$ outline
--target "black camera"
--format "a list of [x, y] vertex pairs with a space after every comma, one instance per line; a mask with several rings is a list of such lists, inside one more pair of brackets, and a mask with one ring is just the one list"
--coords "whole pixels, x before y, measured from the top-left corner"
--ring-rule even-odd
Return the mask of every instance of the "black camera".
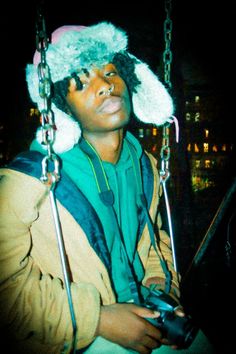
[[150, 322], [160, 330], [165, 338], [167, 338], [172, 345], [177, 345], [179, 349], [187, 349], [191, 344], [196, 336], [198, 329], [194, 324], [190, 316], [181, 317], [175, 314], [175, 309], [179, 304], [170, 296], [162, 291], [156, 290], [150, 290], [145, 302], [144, 306], [153, 310], [160, 312], [160, 316], [155, 319], [146, 319]]

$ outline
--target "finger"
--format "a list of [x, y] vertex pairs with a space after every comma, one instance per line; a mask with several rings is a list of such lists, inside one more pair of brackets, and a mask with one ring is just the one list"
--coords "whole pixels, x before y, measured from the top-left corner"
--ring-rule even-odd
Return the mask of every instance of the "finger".
[[142, 342], [142, 344], [146, 346], [148, 348], [152, 349], [159, 348], [161, 346], [161, 342], [159, 340], [155, 340], [154, 338], [147, 335], [148, 336], [145, 336]]
[[152, 353], [152, 349], [148, 348], [142, 344], [137, 345], [134, 349], [136, 350], [134, 351], [136, 351], [140, 354], [150, 354]]
[[160, 340], [162, 346], [163, 345], [170, 346], [171, 349], [177, 349], [178, 347], [178, 346], [170, 342], [167, 338], [164, 338]]
[[151, 310], [151, 312], [145, 314], [145, 316], [140, 315], [142, 316], [141, 317], [149, 318], [153, 318], [154, 319], [160, 317], [160, 312], [158, 311]]
[[171, 345], [171, 344], [167, 338], [163, 338], [160, 340], [163, 345]]
[[185, 315], [185, 313], [182, 306], [178, 305], [180, 306], [178, 306], [173, 310], [175, 310], [175, 314], [180, 317], [184, 317]]
[[151, 337], [155, 340], [160, 342], [162, 340], [163, 336], [160, 330], [152, 324], [147, 321], [145, 322], [147, 322], [146, 327], [147, 332], [145, 333], [150, 337]]
[[133, 312], [140, 316], [141, 317], [146, 318], [144, 317], [149, 318], [158, 318], [160, 316], [160, 312], [149, 309], [145, 307], [138, 306], [134, 306], [133, 308]]
[[178, 349], [178, 346], [176, 345], [172, 345], [170, 346], [172, 350], [173, 348], [174, 350]]

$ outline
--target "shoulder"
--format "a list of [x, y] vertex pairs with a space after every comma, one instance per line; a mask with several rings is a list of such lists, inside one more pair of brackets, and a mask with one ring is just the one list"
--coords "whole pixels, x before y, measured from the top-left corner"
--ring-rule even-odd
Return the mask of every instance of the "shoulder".
[[40, 200], [48, 193], [47, 188], [40, 180], [25, 173], [8, 168], [0, 168], [0, 197], [1, 203], [5, 205], [7, 204], [12, 207], [17, 209], [26, 207], [29, 208], [40, 203]]
[[159, 180], [159, 175], [158, 166], [157, 168], [158, 163], [157, 159], [150, 153], [145, 150], [144, 150], [141, 161], [142, 163], [142, 167], [146, 166], [145, 167], [149, 170], [149, 172], [153, 174], [154, 178]]
[[157, 164], [158, 164], [157, 160], [152, 154], [145, 150], [144, 149], [144, 153], [143, 155], [147, 156], [145, 157], [149, 159], [151, 166], [154, 171], [157, 171]]
[[42, 162], [45, 156], [39, 152], [35, 151], [26, 151], [19, 154], [11, 161], [4, 167], [0, 169], [1, 182], [1, 186], [9, 185], [13, 184], [17, 187], [19, 186], [24, 187], [28, 185], [32, 185], [37, 186], [40, 190], [40, 186], [44, 188], [40, 179], [42, 172]]
[[13, 188], [12, 192], [13, 191], [17, 188], [21, 187], [22, 188], [29, 188], [29, 186], [33, 186], [38, 188], [44, 190], [45, 188], [40, 180], [36, 177], [30, 175], [22, 171], [15, 170], [10, 167], [5, 167], [7, 168], [0, 168], [0, 185], [1, 189], [4, 187], [11, 187]]

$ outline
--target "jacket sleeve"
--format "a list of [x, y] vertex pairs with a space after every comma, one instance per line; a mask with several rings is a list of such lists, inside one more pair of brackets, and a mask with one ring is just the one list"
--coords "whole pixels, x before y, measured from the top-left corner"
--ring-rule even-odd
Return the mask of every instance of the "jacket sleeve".
[[[60, 278], [54, 278], [49, 274], [42, 274], [39, 268], [31, 256], [31, 226], [38, 218], [40, 202], [47, 192], [46, 187], [37, 180], [18, 172], [5, 170], [5, 174], [1, 175], [0, 186], [0, 297], [1, 327], [5, 327], [14, 338], [22, 343], [33, 340], [51, 348], [61, 348], [57, 352], [61, 352], [63, 346], [70, 348], [72, 337], [72, 326], [66, 291]], [[92, 284], [78, 283], [73, 283], [71, 287], [72, 297], [78, 329], [78, 347], [83, 347], [87, 345], [93, 340], [98, 322], [100, 310], [100, 296], [97, 290]], [[41, 351], [31, 349], [30, 353], [41, 352]], [[55, 353], [52, 349], [46, 352]]]
[[[173, 261], [169, 235], [163, 230], [159, 228], [159, 241], [157, 242], [158, 246], [158, 253], [162, 253], [161, 254], [167, 265], [168, 270], [171, 272], [171, 288], [170, 292], [177, 301], [180, 296], [179, 285], [179, 281], [180, 275], [175, 272], [173, 264]], [[158, 256], [156, 251], [153, 246], [150, 246], [148, 257], [146, 265], [145, 277], [143, 283], [148, 287], [155, 284], [157, 288], [164, 290], [165, 288], [165, 274], [162, 267], [159, 256]]]
[[[171, 273], [171, 294], [177, 299], [180, 297], [179, 286], [180, 275], [176, 273], [173, 263], [173, 255], [171, 247], [170, 237], [165, 230], [162, 229], [162, 224], [161, 215], [159, 211], [159, 202], [162, 195], [162, 191], [160, 187], [160, 181], [158, 172], [156, 166], [156, 160], [152, 155], [148, 154], [152, 165], [154, 177], [154, 183], [153, 196], [150, 209], [150, 215], [155, 225], [156, 233], [156, 237], [158, 253], [161, 254], [167, 265], [168, 269]], [[158, 289], [164, 290], [165, 286], [165, 274], [162, 267], [161, 263], [160, 258], [154, 248], [151, 244], [149, 233], [147, 227], [144, 231], [144, 236], [142, 242], [145, 246], [142, 248], [146, 249], [147, 255], [146, 262], [144, 263], [145, 269], [145, 276], [143, 280], [143, 284], [148, 287], [155, 284]]]

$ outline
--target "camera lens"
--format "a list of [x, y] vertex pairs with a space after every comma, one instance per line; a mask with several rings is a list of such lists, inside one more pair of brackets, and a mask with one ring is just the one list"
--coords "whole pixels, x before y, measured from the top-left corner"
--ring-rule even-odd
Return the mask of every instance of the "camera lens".
[[170, 342], [178, 346], [179, 349], [187, 349], [191, 344], [196, 336], [198, 329], [192, 322], [192, 320], [188, 317], [182, 317], [176, 316], [172, 313], [166, 313], [166, 314], [163, 318], [163, 330], [166, 334], [166, 335]]

